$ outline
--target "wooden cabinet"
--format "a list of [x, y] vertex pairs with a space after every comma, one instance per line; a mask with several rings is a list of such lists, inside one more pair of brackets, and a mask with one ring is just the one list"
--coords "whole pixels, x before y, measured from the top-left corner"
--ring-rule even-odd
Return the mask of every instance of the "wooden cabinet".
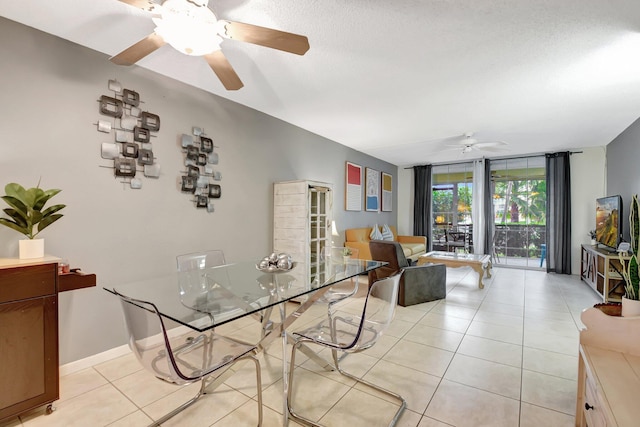
[[51, 412], [53, 402], [59, 398], [58, 317], [58, 293], [60, 292], [96, 286], [96, 274], [85, 274], [76, 269], [71, 273], [59, 275], [58, 270], [59, 258], [48, 256], [34, 260], [0, 259], [0, 423], [37, 407], [47, 405], [47, 413]]
[[273, 250], [278, 253], [283, 252], [290, 254], [294, 261], [298, 262], [298, 266], [291, 273], [307, 283], [318, 281], [323, 283], [326, 279], [323, 264], [319, 262], [326, 249], [331, 247], [332, 195], [332, 184], [305, 180], [296, 181], [280, 182], [274, 184], [274, 221]]
[[575, 422], [577, 427], [637, 427], [640, 422], [640, 406], [637, 402], [640, 395], [640, 342], [637, 338], [640, 334], [640, 317], [622, 317], [610, 316], [595, 308], [590, 308], [582, 312], [581, 319], [586, 327], [580, 333], [580, 346], [578, 376], [578, 384]]
[[10, 418], [37, 407], [51, 403], [59, 398], [58, 389], [58, 354], [57, 261], [38, 264], [8, 267], [0, 265], [0, 384], [0, 421]]
[[630, 257], [626, 256], [620, 257], [617, 253], [589, 245], [582, 245], [581, 250], [581, 279], [591, 287], [602, 297], [604, 302], [614, 301], [619, 302], [624, 294], [624, 280], [621, 273]]

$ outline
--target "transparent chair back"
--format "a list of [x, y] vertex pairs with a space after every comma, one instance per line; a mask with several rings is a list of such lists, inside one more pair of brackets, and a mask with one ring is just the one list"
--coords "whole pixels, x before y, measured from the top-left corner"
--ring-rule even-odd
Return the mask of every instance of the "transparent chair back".
[[[358, 259], [358, 249], [351, 249], [351, 254], [348, 256], [344, 254], [345, 247], [327, 247], [325, 250], [325, 260], [328, 260], [327, 266], [331, 269], [330, 274], [336, 274], [336, 273], [349, 270], [351, 261], [352, 260]], [[318, 301], [320, 303], [336, 303], [355, 294], [358, 289], [358, 277], [348, 279], [331, 286]], [[357, 267], [351, 264], [351, 268]]]
[[345, 354], [360, 352], [373, 346], [389, 326], [394, 317], [401, 275], [405, 272], [401, 269], [400, 273], [375, 282], [370, 287], [367, 296], [362, 303], [361, 316], [349, 314], [356, 311], [356, 307], [349, 306], [349, 312], [339, 312], [316, 325], [301, 331], [293, 333], [294, 340], [289, 367], [289, 391], [287, 395], [287, 409], [292, 419], [299, 421], [306, 425], [318, 425], [315, 421], [298, 414], [293, 408], [294, 382], [294, 373], [296, 369], [296, 352], [303, 345], [314, 343], [331, 349], [336, 370], [342, 375], [395, 399], [400, 404], [388, 426], [395, 426], [406, 406], [406, 402], [402, 396], [347, 372], [340, 368], [340, 359], [337, 352], [343, 350]]
[[216, 334], [212, 331], [198, 332], [162, 317], [153, 303], [133, 299], [118, 293], [120, 298], [131, 350], [144, 368], [160, 380], [179, 385], [201, 382], [200, 389], [195, 396], [151, 424], [153, 426], [160, 425], [197, 401], [204, 393], [209, 378], [225, 371], [226, 367], [240, 360], [252, 359], [256, 368], [256, 385], [258, 405], [258, 425], [262, 424], [262, 402], [260, 364], [255, 356], [256, 346], [244, 344]]
[[195, 331], [187, 332], [187, 328], [179, 325], [160, 316], [154, 304], [129, 298], [120, 294], [126, 326], [129, 337], [129, 346], [143, 366], [157, 377], [165, 381], [177, 384], [185, 384], [199, 380], [225, 364], [252, 351], [254, 347], [222, 339], [213, 333], [199, 333]]
[[[338, 312], [317, 325], [303, 331], [296, 332], [296, 335], [300, 335], [317, 342], [337, 349], [355, 352], [371, 347], [387, 329], [394, 317], [398, 294], [399, 284], [402, 272], [373, 283], [369, 289], [367, 296], [362, 303], [360, 310], [361, 315], [354, 315], [344, 312]], [[350, 312], [357, 312], [356, 307], [350, 306]]]
[[210, 268], [226, 264], [223, 251], [219, 250], [210, 250], [212, 251], [199, 252], [182, 255], [177, 256], [178, 283], [181, 302], [186, 306], [195, 310], [208, 313], [217, 311], [215, 305], [219, 303], [215, 302], [216, 295], [210, 291], [217, 285]]

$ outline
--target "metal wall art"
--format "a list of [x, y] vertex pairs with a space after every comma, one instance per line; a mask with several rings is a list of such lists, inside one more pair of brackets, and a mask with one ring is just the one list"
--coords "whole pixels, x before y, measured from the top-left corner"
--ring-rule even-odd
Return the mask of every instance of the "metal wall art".
[[[141, 175], [150, 178], [158, 178], [160, 174], [160, 167], [154, 156], [151, 138], [157, 136], [153, 134], [160, 130], [160, 116], [140, 109], [141, 100], [138, 92], [124, 88], [117, 80], [109, 80], [108, 89], [113, 92], [112, 96], [102, 95], [98, 101], [100, 114], [107, 117], [98, 120], [97, 127], [98, 132], [109, 134], [112, 142], [101, 142], [101, 158], [114, 162], [109, 166], [101, 166], [113, 169], [115, 177], [121, 179], [133, 189], [142, 189]], [[137, 173], [142, 171], [142, 175]]]
[[221, 186], [214, 181], [221, 181], [223, 175], [218, 171], [214, 170], [214, 165], [217, 165], [219, 161], [218, 153], [214, 152], [215, 146], [212, 139], [205, 134], [203, 129], [199, 127], [193, 127], [191, 135], [187, 134], [182, 134], [180, 138], [180, 142], [185, 158], [185, 168], [179, 182], [180, 190], [185, 193], [193, 195], [193, 202], [197, 208], [205, 208], [209, 213], [214, 211], [213, 199], [217, 199], [221, 197]]

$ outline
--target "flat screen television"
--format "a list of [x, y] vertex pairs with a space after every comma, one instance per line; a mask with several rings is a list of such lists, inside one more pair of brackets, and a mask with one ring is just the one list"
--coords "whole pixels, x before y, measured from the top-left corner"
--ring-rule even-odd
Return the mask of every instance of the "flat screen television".
[[616, 195], [596, 199], [596, 237], [597, 243], [611, 249], [616, 250], [621, 240], [622, 227], [622, 199], [620, 195]]

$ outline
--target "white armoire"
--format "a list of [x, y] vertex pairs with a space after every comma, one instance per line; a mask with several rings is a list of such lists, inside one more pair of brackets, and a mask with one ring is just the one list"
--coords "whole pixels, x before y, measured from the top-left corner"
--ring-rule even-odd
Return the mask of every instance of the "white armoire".
[[298, 279], [310, 284], [316, 281], [323, 283], [326, 279], [326, 273], [324, 269], [324, 264], [320, 262], [326, 249], [331, 247], [331, 232], [333, 193], [332, 184], [306, 180], [293, 181], [279, 182], [274, 184], [274, 225], [273, 244], [274, 252], [291, 254], [293, 261], [298, 263], [296, 267], [291, 273]]

